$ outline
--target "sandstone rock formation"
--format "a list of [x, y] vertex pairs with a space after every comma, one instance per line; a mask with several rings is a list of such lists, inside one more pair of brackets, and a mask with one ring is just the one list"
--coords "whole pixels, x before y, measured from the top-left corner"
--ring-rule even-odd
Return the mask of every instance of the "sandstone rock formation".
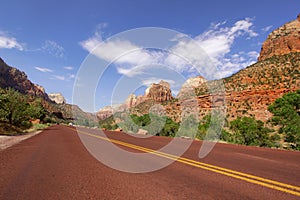
[[123, 111], [134, 107], [137, 106], [142, 103], [148, 101], [152, 101], [158, 103], [160, 103], [168, 101], [174, 99], [172, 95], [171, 89], [169, 83], [166, 82], [161, 80], [159, 83], [153, 83], [145, 90], [145, 94], [143, 95], [136, 96], [135, 94], [130, 94], [126, 100], [124, 104], [119, 105], [112, 108], [111, 106], [107, 106], [101, 109], [97, 112], [97, 116], [100, 121], [109, 117], [114, 113]]
[[[232, 120], [238, 117], [247, 116], [254, 117], [265, 122], [270, 119], [272, 115], [268, 110], [268, 106], [278, 98], [282, 97], [286, 93], [298, 90], [300, 89], [300, 14], [297, 19], [284, 25], [271, 33], [268, 38], [264, 43], [258, 60], [260, 61], [238, 72], [227, 78], [219, 80], [225, 84], [224, 98], [227, 112], [226, 113], [227, 120]], [[197, 83], [197, 79], [192, 79], [184, 84], [177, 97], [179, 101], [165, 105], [167, 115], [179, 123], [182, 110], [181, 104], [184, 99], [189, 97], [190, 88], [194, 88], [194, 91], [197, 97], [193, 99], [197, 100], [201, 118], [208, 114], [216, 106], [211, 104], [219, 98], [210, 94], [207, 87], [208, 84], [213, 85], [214, 81], [203, 81], [190, 87], [193, 83]]]
[[[183, 110], [182, 103], [190, 103], [190, 105], [198, 105], [200, 120], [214, 109], [221, 107], [225, 104], [226, 113], [226, 117], [228, 121], [244, 116], [254, 117], [265, 122], [269, 120], [273, 115], [268, 111], [268, 106], [278, 98], [289, 92], [295, 91], [300, 89], [300, 14], [297, 19], [286, 24], [271, 33], [264, 43], [257, 63], [253, 64], [231, 76], [220, 80], [210, 81], [206, 81], [202, 76], [189, 79], [184, 83], [177, 97], [174, 101], [168, 101], [173, 99], [168, 85], [163, 82], [157, 84], [153, 84], [145, 91], [145, 95], [141, 97], [137, 97], [131, 94], [127, 100], [127, 107], [131, 107], [131, 113], [139, 115], [147, 114], [152, 106], [163, 101], [163, 105], [166, 115], [176, 122], [180, 122], [181, 116], [186, 112], [191, 112]], [[213, 88], [218, 82], [222, 82], [225, 90], [220, 94], [211, 94], [208, 87]]]
[[202, 76], [198, 76], [196, 77], [187, 79], [185, 83], [182, 86], [177, 96], [178, 100], [179, 99], [189, 98], [197, 95], [195, 89], [198, 88], [206, 82], [206, 81]]
[[35, 96], [40, 97], [46, 100], [49, 100], [48, 96], [45, 92], [44, 88], [41, 86], [37, 85], [33, 83], [28, 79], [26, 74], [15, 68], [8, 66], [0, 57], [0, 87], [3, 88], [7, 88], [9, 87], [14, 89], [20, 92], [20, 93], [27, 94]]
[[65, 99], [61, 93], [52, 93], [48, 94], [48, 95], [50, 99], [51, 100], [56, 103], [59, 104], [65, 104], [66, 102], [66, 100]]
[[99, 120], [103, 120], [109, 117], [113, 114], [113, 108], [110, 106], [105, 106], [104, 108], [100, 109], [97, 113], [97, 117]]
[[135, 106], [145, 101], [145, 97], [141, 95], [137, 96], [134, 94], [130, 94], [127, 99], [126, 99], [124, 108], [130, 108]]
[[268, 36], [267, 40], [263, 43], [258, 61], [261, 61], [271, 57], [275, 55], [280, 55], [287, 54], [293, 52], [300, 52], [300, 14], [299, 14], [296, 20], [290, 22], [285, 24], [279, 28], [275, 30]]
[[163, 102], [168, 101], [174, 99], [174, 98], [172, 95], [172, 94], [169, 83], [165, 82], [161, 80], [158, 84], [154, 83], [151, 84], [149, 88], [146, 89], [145, 93], [145, 97], [148, 99], [154, 100], [156, 102]]

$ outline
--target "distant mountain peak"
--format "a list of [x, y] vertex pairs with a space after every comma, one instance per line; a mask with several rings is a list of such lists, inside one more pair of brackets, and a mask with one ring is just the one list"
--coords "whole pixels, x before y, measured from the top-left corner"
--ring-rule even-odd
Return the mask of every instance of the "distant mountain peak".
[[65, 104], [66, 102], [65, 98], [64, 97], [61, 93], [51, 93], [47, 95], [49, 96], [49, 98], [57, 104]]

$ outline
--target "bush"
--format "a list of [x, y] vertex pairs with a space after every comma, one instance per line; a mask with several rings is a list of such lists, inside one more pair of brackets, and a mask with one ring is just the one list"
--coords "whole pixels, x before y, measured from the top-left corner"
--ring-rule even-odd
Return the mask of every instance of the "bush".
[[204, 139], [209, 140], [213, 140], [211, 141], [222, 139], [222, 134], [226, 134], [225, 133], [223, 129], [223, 125], [227, 126], [227, 121], [225, 120], [223, 115], [218, 111], [214, 111], [213, 116], [213, 118], [211, 114], [206, 115], [202, 120], [200, 120], [198, 128], [198, 132], [196, 136], [196, 138], [203, 140]]
[[300, 150], [300, 90], [296, 91], [298, 92], [293, 92], [285, 94], [282, 98], [279, 98], [275, 100], [275, 102], [268, 107], [268, 110], [273, 113], [273, 117], [272, 117], [271, 121], [274, 125], [278, 125], [280, 126], [279, 133], [283, 133], [285, 137], [284, 136], [284, 141], [290, 143], [291, 147], [291, 148], [295, 149]]
[[272, 130], [266, 127], [264, 127], [264, 123], [263, 122], [259, 120], [254, 120], [256, 119], [248, 117], [244, 117], [242, 118], [238, 118], [235, 120], [231, 121], [230, 126], [230, 128], [234, 133], [230, 139], [231, 141], [235, 143], [248, 145], [255, 146], [265, 146], [269, 147], [273, 146], [273, 142], [268, 134], [272, 132]]
[[36, 99], [30, 102], [29, 98], [25, 95], [23, 95], [16, 91], [10, 88], [6, 89], [1, 89], [0, 92], [0, 116], [1, 120], [6, 121], [10, 124], [18, 127], [25, 128], [29, 128], [32, 124], [30, 123], [30, 119], [40, 119], [42, 120], [45, 116], [46, 112], [41, 103], [41, 99]]

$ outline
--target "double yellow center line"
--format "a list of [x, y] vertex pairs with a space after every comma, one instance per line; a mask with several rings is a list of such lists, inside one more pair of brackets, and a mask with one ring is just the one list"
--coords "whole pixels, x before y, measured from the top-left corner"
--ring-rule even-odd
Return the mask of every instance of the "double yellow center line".
[[153, 154], [162, 157], [182, 163], [192, 166], [210, 171], [227, 176], [231, 177], [248, 182], [252, 183], [269, 188], [270, 188], [287, 193], [298, 196], [300, 196], [300, 187], [268, 179], [252, 175], [221, 167], [201, 162], [182, 157], [180, 157], [170, 154], [151, 149], [140, 146], [135, 145], [117, 140], [108, 138], [93, 134], [83, 131], [77, 130], [78, 133], [90, 136], [117, 144], [123, 146], [127, 147], [144, 152]]

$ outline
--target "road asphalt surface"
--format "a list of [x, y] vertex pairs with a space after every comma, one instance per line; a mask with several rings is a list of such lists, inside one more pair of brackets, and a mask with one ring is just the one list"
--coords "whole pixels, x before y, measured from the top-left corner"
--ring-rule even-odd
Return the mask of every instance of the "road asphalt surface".
[[[202, 142], [194, 141], [185, 153], [179, 158], [174, 157], [171, 152], [160, 152], [160, 148], [169, 143], [173, 138], [161, 137], [137, 138], [121, 132], [106, 132], [106, 134], [116, 146], [126, 151], [138, 154], [152, 152], [149, 160], [138, 163], [140, 167], [165, 160], [173, 160], [173, 163], [159, 170], [146, 173], [129, 173], [116, 170], [102, 163], [89, 153], [91, 150], [86, 148], [82, 141], [89, 141], [93, 144], [100, 144], [104, 146], [108, 141], [97, 135], [96, 131], [91, 129], [82, 129], [78, 134], [74, 127], [56, 125], [45, 130], [41, 133], [6, 149], [0, 151], [0, 199], [118, 199], [122, 200], [131, 199], [143, 199], [147, 200], [156, 199], [162, 200], [167, 199], [279, 199], [300, 199], [300, 152], [271, 149], [218, 143], [205, 158], [200, 159], [198, 155]], [[112, 152], [101, 152], [112, 159], [117, 158]], [[130, 160], [120, 165], [131, 165]]]

